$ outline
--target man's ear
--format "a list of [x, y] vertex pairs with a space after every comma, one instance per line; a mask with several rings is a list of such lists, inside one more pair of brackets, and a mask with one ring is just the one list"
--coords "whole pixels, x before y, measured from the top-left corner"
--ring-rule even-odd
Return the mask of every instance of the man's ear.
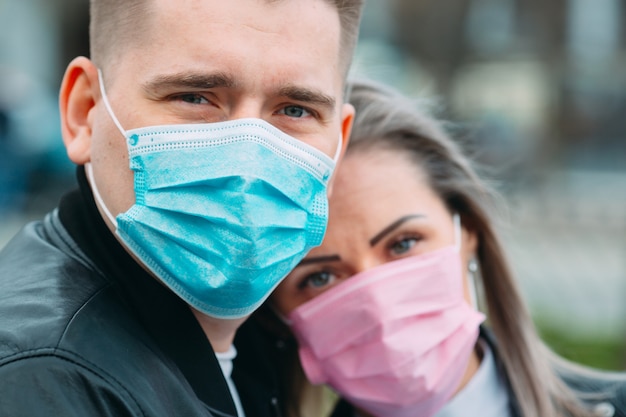
[[[351, 133], [355, 114], [355, 110], [353, 106], [349, 103], [345, 103], [342, 108], [342, 112], [341, 137], [341, 149], [338, 161], [340, 163], [347, 149], [350, 138]], [[328, 193], [329, 197], [332, 192], [334, 181], [334, 174], [330, 180], [328, 186]]]
[[344, 103], [342, 110], [342, 124], [341, 128], [342, 140], [342, 148], [340, 158], [344, 155], [347, 148], [349, 142], [354, 120], [355, 116], [355, 109], [350, 103]]
[[99, 95], [99, 85], [97, 69], [89, 59], [84, 57], [77, 57], [67, 67], [61, 86], [59, 100], [62, 137], [70, 160], [79, 165], [83, 165], [91, 160], [91, 146], [93, 119], [96, 100]]

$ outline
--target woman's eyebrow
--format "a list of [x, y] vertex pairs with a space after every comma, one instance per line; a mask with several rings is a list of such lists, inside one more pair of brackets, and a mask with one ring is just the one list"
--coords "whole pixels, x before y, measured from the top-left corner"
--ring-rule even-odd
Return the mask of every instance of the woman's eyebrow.
[[411, 215], [407, 215], [400, 218], [395, 221], [385, 228], [380, 232], [370, 239], [370, 246], [374, 246], [388, 234], [397, 228], [402, 224], [407, 221], [416, 218], [423, 218], [427, 216], [420, 214], [413, 214]]
[[331, 262], [340, 261], [341, 257], [338, 255], [323, 255], [321, 256], [313, 257], [309, 257], [302, 260], [300, 262], [297, 266], [308, 265], [306, 264], [325, 262]]

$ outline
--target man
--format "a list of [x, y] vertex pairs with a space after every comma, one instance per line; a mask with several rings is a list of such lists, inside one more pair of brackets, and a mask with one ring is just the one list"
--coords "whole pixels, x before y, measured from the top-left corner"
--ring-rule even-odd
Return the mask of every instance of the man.
[[234, 335], [239, 326], [311, 247], [321, 243], [327, 214], [326, 194], [334, 164], [346, 146], [354, 110], [341, 100], [345, 79], [356, 36], [361, 7], [360, 0], [91, 0], [91, 60], [80, 56], [69, 64], [60, 91], [62, 132], [68, 155], [77, 165], [80, 190], [64, 197], [58, 209], [41, 222], [30, 224], [0, 252], [0, 416], [174, 416], [271, 415], [277, 407], [271, 372], [235, 370], [240, 379], [231, 380]]

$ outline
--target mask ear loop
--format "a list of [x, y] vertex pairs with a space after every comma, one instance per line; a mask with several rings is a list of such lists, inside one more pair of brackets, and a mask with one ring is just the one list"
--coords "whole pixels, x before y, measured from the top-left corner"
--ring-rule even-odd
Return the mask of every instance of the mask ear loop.
[[290, 320], [284, 315], [274, 306], [272, 302], [267, 302], [267, 306], [268, 305], [270, 309], [281, 322], [289, 327], [291, 327], [292, 323], [292, 321]]
[[85, 169], [86, 175], [91, 186], [92, 191], [95, 199], [99, 207], [101, 207], [105, 215], [112, 224], [117, 228], [117, 222], [115, 218], [110, 211], [109, 211], [102, 198], [97, 187], [93, 173], [93, 168], [90, 162], [85, 163]]
[[[110, 211], [109, 211], [100, 194], [93, 174], [93, 168], [90, 162], [85, 163], [85, 171], [95, 199], [99, 207], [101, 207], [108, 220], [117, 228], [117, 221]], [[125, 131], [116, 117], [112, 109], [108, 100], [104, 86], [102, 71], [98, 68], [98, 74], [99, 86], [103, 103], [109, 115], [116, 126], [125, 138], [126, 136]]]
[[478, 270], [478, 265], [476, 259], [469, 260], [468, 269], [468, 286], [470, 293], [470, 298], [473, 308], [477, 311], [479, 311], [477, 299], [477, 293], [475, 279], [475, 274]]
[[338, 161], [341, 151], [343, 142], [343, 138], [341, 133], [340, 132], [339, 139], [339, 140], [335, 154], [333, 158], [333, 162], [336, 164]]
[[[475, 260], [471, 260], [468, 266], [467, 281], [468, 279], [468, 286], [471, 304], [474, 309], [478, 311], [477, 296], [474, 273], [476, 272], [478, 268]], [[460, 217], [458, 213], [454, 213], [453, 217], [455, 240], [455, 247], [456, 251], [460, 254], [461, 249], [462, 233]]]
[[126, 137], [126, 133], [124, 129], [115, 115], [110, 104], [105, 91], [103, 79], [102, 75], [102, 71], [98, 68], [98, 73], [99, 85], [102, 98], [103, 102], [108, 113], [114, 123], [123, 136]]

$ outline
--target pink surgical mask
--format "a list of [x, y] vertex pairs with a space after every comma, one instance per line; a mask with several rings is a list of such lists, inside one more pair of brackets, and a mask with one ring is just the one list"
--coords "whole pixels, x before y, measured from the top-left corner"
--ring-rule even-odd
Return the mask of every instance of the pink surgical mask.
[[463, 275], [459, 251], [460, 233], [459, 217], [455, 215], [456, 244], [424, 254], [394, 261], [360, 273], [295, 309], [287, 318], [298, 340], [301, 363], [308, 378], [314, 384], [328, 384], [353, 405], [379, 417], [429, 417], [435, 414], [452, 396], [459, 386], [478, 336], [478, 329], [485, 316], [466, 303], [463, 294]]

